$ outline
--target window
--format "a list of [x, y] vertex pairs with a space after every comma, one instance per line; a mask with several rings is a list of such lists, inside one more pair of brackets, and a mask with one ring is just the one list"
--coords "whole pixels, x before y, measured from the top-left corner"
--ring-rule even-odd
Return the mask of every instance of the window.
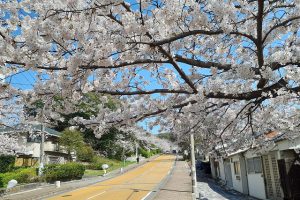
[[247, 159], [247, 165], [248, 173], [254, 173], [255, 172], [254, 167], [254, 163], [252, 157], [251, 159]]
[[262, 173], [262, 165], [261, 158], [259, 157], [253, 157], [255, 158], [251, 158], [247, 159], [247, 165], [248, 173]]
[[235, 175], [240, 175], [240, 162], [236, 161], [234, 163], [234, 171]]
[[33, 135], [27, 134], [27, 139], [26, 137], [27, 141], [27, 142], [38, 143], [42, 142], [41, 141], [41, 136], [37, 135]]
[[260, 157], [255, 157], [254, 159], [253, 157], [254, 163], [255, 174], [256, 173], [262, 173], [262, 162]]

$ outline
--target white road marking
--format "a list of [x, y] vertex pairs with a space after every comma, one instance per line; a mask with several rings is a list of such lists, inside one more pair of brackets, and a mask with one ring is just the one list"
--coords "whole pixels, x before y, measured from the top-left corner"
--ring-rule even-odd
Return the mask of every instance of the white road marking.
[[141, 199], [141, 200], [145, 200], [152, 192], [151, 190], [146, 196]]
[[93, 198], [101, 195], [105, 193], [107, 191], [104, 191], [100, 193], [90, 197], [85, 200], [89, 200]]
[[35, 189], [29, 190], [21, 192], [11, 194], [5, 195], [7, 196], [11, 196], [25, 193], [34, 191], [42, 189], [43, 188], [37, 188]]

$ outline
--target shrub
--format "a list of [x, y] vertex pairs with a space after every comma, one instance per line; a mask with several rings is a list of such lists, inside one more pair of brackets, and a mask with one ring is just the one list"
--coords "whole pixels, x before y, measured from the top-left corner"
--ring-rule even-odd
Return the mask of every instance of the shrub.
[[81, 179], [84, 174], [85, 168], [85, 166], [81, 164], [77, 163], [69, 163], [65, 164], [54, 164], [46, 165], [44, 169], [44, 176], [46, 181], [49, 182], [53, 182], [58, 180], [63, 181], [67, 181], [72, 180]]
[[112, 163], [108, 160], [108, 159], [97, 156], [94, 156], [92, 161], [93, 162], [86, 167], [89, 169], [98, 170], [102, 170], [102, 165], [104, 164], [108, 164], [110, 167]]
[[153, 149], [152, 151], [151, 149], [151, 154], [154, 155], [161, 153], [161, 150], [159, 149]]
[[86, 166], [87, 169], [98, 170], [102, 170], [102, 164], [103, 164], [105, 163], [101, 163], [95, 162], [97, 163], [92, 163]]
[[4, 173], [9, 171], [12, 170], [13, 166], [14, 168], [15, 160], [15, 156], [9, 155], [0, 155], [0, 173]]
[[19, 169], [12, 172], [9, 172], [0, 174], [0, 187], [6, 187], [7, 183], [11, 180], [14, 179], [18, 181], [18, 183], [30, 183], [35, 182], [39, 180], [37, 175], [36, 170], [35, 168], [28, 168], [24, 169]]
[[77, 157], [79, 161], [88, 162], [92, 162], [94, 156], [94, 152], [91, 146], [85, 145], [87, 146], [84, 146], [78, 149], [76, 153], [77, 153]]
[[96, 156], [94, 156], [91, 164], [90, 164], [86, 166], [88, 170], [89, 169], [98, 170], [102, 170], [102, 164], [108, 164], [110, 169], [113, 169], [111, 168], [119, 166], [123, 163], [121, 161], [113, 159], [109, 159], [104, 157]]
[[147, 149], [139, 148], [139, 152], [143, 157], [147, 158], [151, 157], [151, 152], [146, 150]]

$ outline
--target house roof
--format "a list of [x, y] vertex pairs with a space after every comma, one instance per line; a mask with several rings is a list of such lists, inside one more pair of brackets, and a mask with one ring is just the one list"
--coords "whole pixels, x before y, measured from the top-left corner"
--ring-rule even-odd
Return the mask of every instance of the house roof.
[[276, 131], [271, 131], [264, 133], [264, 134], [267, 139], [273, 139], [279, 135], [280, 134]]
[[248, 151], [250, 148], [246, 148], [244, 149], [240, 149], [234, 152], [228, 154], [227, 157], [233, 156], [238, 154], [241, 153]]
[[[0, 133], [18, 132], [27, 132], [29, 127], [34, 131], [41, 131], [42, 129], [42, 125], [40, 124], [38, 125], [28, 125], [30, 126], [27, 128], [23, 127], [0, 127]], [[61, 133], [53, 129], [46, 127], [44, 127], [44, 130], [46, 134], [54, 136], [60, 137]]]

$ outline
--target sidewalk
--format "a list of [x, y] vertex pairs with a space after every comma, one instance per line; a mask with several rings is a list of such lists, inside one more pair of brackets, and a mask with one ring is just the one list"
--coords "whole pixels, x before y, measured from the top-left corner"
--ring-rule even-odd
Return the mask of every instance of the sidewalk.
[[162, 187], [159, 187], [158, 191], [154, 198], [154, 200], [192, 200], [192, 183], [190, 173], [190, 169], [185, 161], [176, 161], [172, 171], [169, 177], [166, 181], [166, 185], [165, 183]]
[[[108, 173], [106, 176], [95, 176], [97, 177], [84, 178], [80, 180], [71, 181], [67, 182], [61, 182], [61, 186], [60, 188], [56, 188], [54, 184], [44, 184], [35, 188], [34, 189], [21, 191], [16, 193], [8, 194], [2, 197], [0, 197], [1, 200], [22, 200], [41, 199], [45, 199], [49, 197], [54, 195], [63, 193], [74, 190], [91, 185], [92, 185], [105, 180], [116, 177], [116, 176], [120, 175], [120, 170], [118, 169]], [[154, 157], [142, 161], [138, 164], [133, 164], [126, 167], [125, 168], [123, 172], [124, 173], [137, 167], [142, 165], [151, 160], [156, 158], [158, 156], [154, 156]]]

